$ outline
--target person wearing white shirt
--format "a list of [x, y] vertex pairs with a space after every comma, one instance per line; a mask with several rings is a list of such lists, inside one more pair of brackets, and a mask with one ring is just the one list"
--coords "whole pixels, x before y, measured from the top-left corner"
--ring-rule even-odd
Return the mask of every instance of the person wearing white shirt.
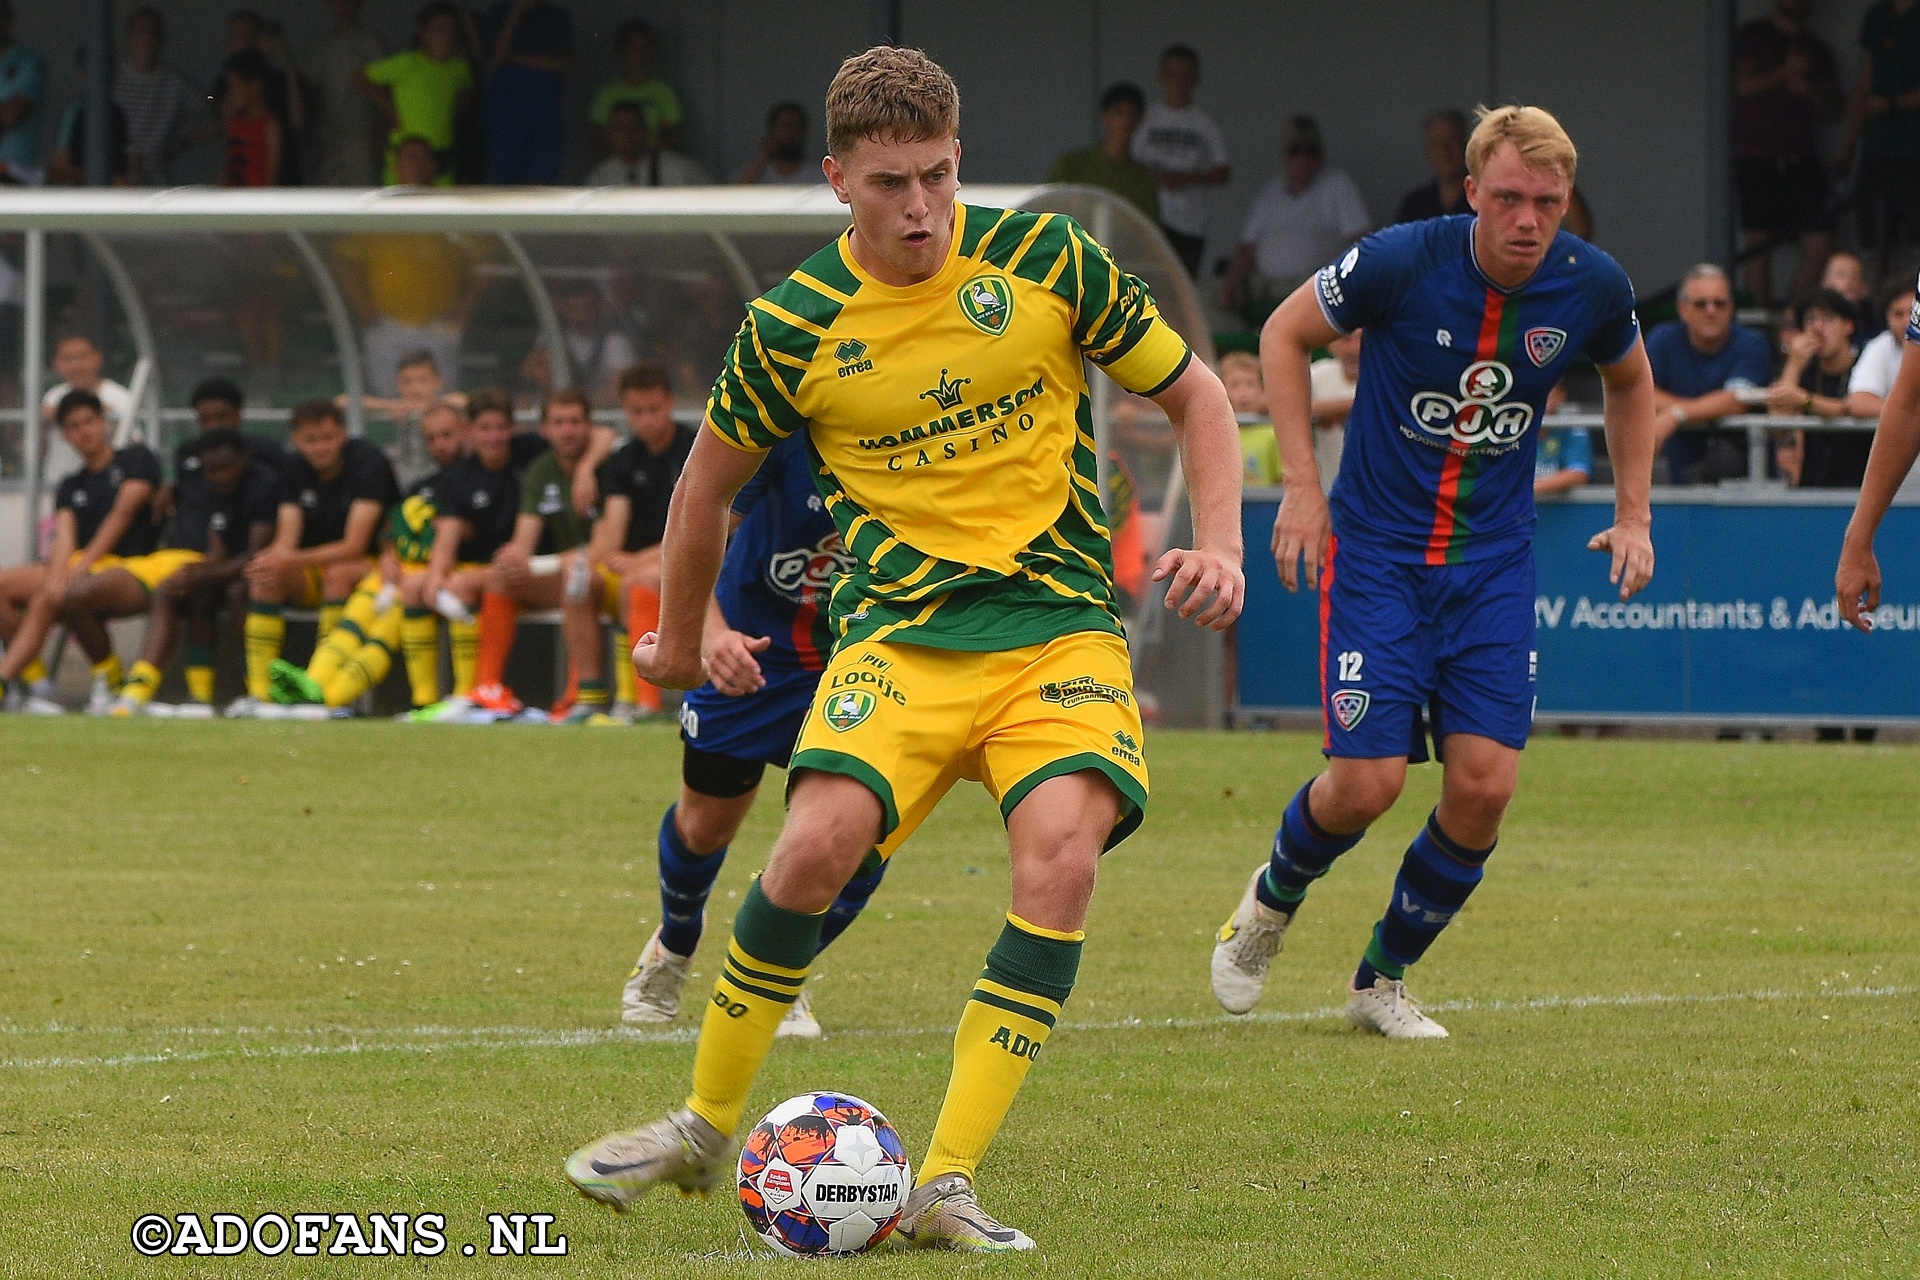
[[1887, 328], [1866, 343], [1852, 369], [1848, 385], [1845, 406], [1849, 417], [1878, 418], [1901, 365], [1905, 343], [1904, 336], [1916, 298], [1915, 289], [1905, 288], [1891, 295], [1884, 310]]
[[53, 419], [60, 400], [72, 390], [86, 390], [100, 398], [114, 439], [118, 440], [122, 425], [130, 421], [135, 407], [127, 387], [102, 376], [103, 356], [87, 336], [75, 334], [57, 340], [51, 365], [62, 380], [46, 392], [42, 399], [42, 478], [50, 484], [82, 465], [81, 457], [66, 441]]
[[1322, 139], [1317, 123], [1309, 116], [1292, 116], [1283, 135], [1284, 168], [1261, 191], [1249, 211], [1239, 244], [1220, 290], [1220, 305], [1232, 309], [1277, 302], [1369, 230], [1370, 217], [1355, 183], [1345, 171], [1325, 166]]
[[1148, 108], [1131, 144], [1132, 157], [1152, 170], [1158, 187], [1161, 228], [1192, 276], [1200, 277], [1208, 220], [1209, 190], [1227, 183], [1231, 175], [1224, 134], [1210, 115], [1192, 102], [1199, 78], [1198, 54], [1186, 45], [1171, 45], [1162, 53], [1158, 72], [1163, 99]]
[[620, 186], [645, 186], [656, 187], [708, 185], [712, 179], [698, 163], [676, 152], [651, 146], [644, 113], [637, 104], [621, 103], [611, 109], [604, 130], [613, 153], [588, 173], [584, 184], [591, 187]]
[[1351, 411], [1357, 386], [1362, 344], [1362, 330], [1356, 329], [1328, 343], [1329, 356], [1312, 362], [1310, 366], [1310, 408], [1316, 464], [1324, 491], [1330, 491], [1338, 472], [1343, 451], [1346, 421]]

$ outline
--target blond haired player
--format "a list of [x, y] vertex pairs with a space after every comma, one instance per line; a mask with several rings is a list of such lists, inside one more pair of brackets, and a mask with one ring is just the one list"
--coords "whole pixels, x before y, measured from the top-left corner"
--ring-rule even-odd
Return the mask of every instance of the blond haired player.
[[730, 501], [778, 441], [804, 431], [818, 466], [818, 488], [856, 567], [836, 580], [830, 608], [836, 643], [791, 761], [788, 815], [764, 873], [746, 893], [704, 1020], [686, 1106], [637, 1132], [613, 1134], [573, 1154], [566, 1171], [582, 1193], [620, 1209], [659, 1183], [704, 1190], [727, 1174], [726, 1153], [777, 1027], [808, 976], [825, 912], [871, 848], [890, 855], [959, 778], [982, 781], [1003, 811], [1012, 855], [1012, 910], [960, 1019], [948, 1092], [898, 1231], [910, 1244], [987, 1251], [1033, 1248], [1032, 1239], [986, 1214], [975, 1197], [973, 1176], [1074, 983], [1099, 856], [1141, 822], [1148, 790], [1127, 646], [1115, 607], [1108, 523], [1098, 498], [1084, 359], [1163, 406], [1182, 440], [1198, 547], [1166, 552], [1154, 575], [1171, 581], [1166, 603], [1201, 626], [1227, 627], [1242, 605], [1238, 432], [1221, 384], [1161, 319], [1146, 289], [1067, 217], [960, 204], [957, 87], [921, 52], [881, 46], [847, 60], [828, 89], [826, 176], [854, 225], [748, 309], [673, 500], [664, 542], [661, 629], [635, 646], [642, 677], [678, 689], [703, 682], [702, 623], [724, 549]]

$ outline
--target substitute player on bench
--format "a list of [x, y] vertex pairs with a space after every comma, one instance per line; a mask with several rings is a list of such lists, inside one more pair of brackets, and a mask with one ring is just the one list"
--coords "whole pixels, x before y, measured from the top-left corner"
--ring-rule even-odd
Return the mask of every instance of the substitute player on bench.
[[703, 683], [702, 624], [724, 549], [729, 504], [780, 439], [805, 433], [824, 501], [857, 565], [837, 580], [830, 604], [836, 643], [791, 763], [788, 815], [763, 875], [748, 889], [702, 1026], [687, 1105], [642, 1130], [612, 1135], [573, 1154], [566, 1171], [582, 1193], [621, 1209], [658, 1183], [704, 1189], [728, 1174], [725, 1152], [779, 1023], [803, 986], [829, 906], [875, 845], [891, 854], [960, 777], [983, 781], [1002, 809], [1011, 845], [1012, 910], [960, 1020], [948, 1093], [898, 1230], [911, 1244], [988, 1251], [1032, 1248], [1033, 1241], [984, 1213], [971, 1180], [1075, 981], [1099, 855], [1139, 825], [1148, 792], [1127, 645], [1114, 602], [1108, 529], [1098, 498], [1084, 359], [1162, 404], [1181, 439], [1199, 549], [1167, 551], [1154, 572], [1173, 581], [1166, 602], [1201, 625], [1228, 626], [1241, 606], [1238, 435], [1222, 385], [1160, 318], [1147, 289], [1065, 216], [958, 205], [958, 93], [949, 75], [920, 52], [881, 46], [846, 60], [827, 93], [828, 178], [854, 226], [749, 307], [674, 498], [664, 545], [661, 633], [635, 646], [635, 665], [656, 685], [685, 688]]
[[[1392, 896], [1352, 980], [1347, 1015], [1354, 1024], [1392, 1038], [1439, 1038], [1447, 1032], [1408, 1000], [1402, 976], [1464, 906], [1493, 850], [1531, 724], [1534, 683], [1533, 473], [1547, 394], [1583, 353], [1599, 366], [1605, 392], [1605, 424], [1616, 477], [1615, 523], [1588, 544], [1609, 555], [1622, 600], [1643, 588], [1653, 573], [1649, 496], [1653, 442], [1653, 384], [1626, 275], [1607, 255], [1560, 229], [1575, 175], [1576, 149], [1553, 116], [1535, 107], [1505, 107], [1484, 114], [1468, 145], [1467, 197], [1475, 213], [1400, 225], [1367, 238], [1294, 292], [1265, 324], [1260, 347], [1287, 487], [1272, 541], [1282, 583], [1320, 589], [1326, 771], [1301, 788], [1285, 811], [1268, 862], [1256, 871], [1213, 951], [1212, 989], [1229, 1013], [1250, 1010], [1305, 892], [1399, 797], [1409, 760], [1425, 761], [1429, 733], [1444, 764], [1441, 801], [1405, 855]], [[1367, 343], [1331, 507], [1321, 491], [1309, 424], [1308, 353], [1364, 325]]]

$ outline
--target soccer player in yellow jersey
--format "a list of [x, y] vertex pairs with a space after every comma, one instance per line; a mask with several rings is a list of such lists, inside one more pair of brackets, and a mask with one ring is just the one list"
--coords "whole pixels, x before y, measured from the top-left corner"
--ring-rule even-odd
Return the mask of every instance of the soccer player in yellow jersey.
[[958, 92], [948, 74], [919, 51], [879, 47], [847, 60], [828, 89], [826, 178], [851, 210], [853, 228], [752, 305], [710, 398], [707, 418], [675, 493], [664, 542], [661, 626], [634, 648], [642, 678], [681, 689], [703, 682], [702, 619], [723, 556], [729, 503], [777, 440], [805, 431], [821, 496], [857, 566], [837, 580], [830, 607], [836, 642], [791, 762], [788, 816], [763, 874], [747, 892], [704, 1018], [686, 1106], [643, 1130], [613, 1134], [571, 1156], [566, 1173], [583, 1194], [621, 1210], [655, 1184], [700, 1191], [719, 1182], [756, 1073], [813, 960], [824, 913], [870, 849], [890, 855], [959, 778], [982, 781], [1003, 811], [1012, 855], [1012, 909], [960, 1020], [946, 1099], [897, 1229], [910, 1244], [993, 1252], [1034, 1246], [979, 1207], [973, 1176], [1073, 987], [1099, 855], [1139, 825], [1148, 792], [1126, 642], [1115, 607], [1107, 518], [1099, 502], [1085, 358], [1163, 407], [1180, 435], [1198, 545], [1166, 552], [1153, 571], [1180, 616], [1219, 630], [1242, 606], [1238, 431], [1222, 385], [1160, 318], [1147, 290], [1067, 217], [959, 204]]

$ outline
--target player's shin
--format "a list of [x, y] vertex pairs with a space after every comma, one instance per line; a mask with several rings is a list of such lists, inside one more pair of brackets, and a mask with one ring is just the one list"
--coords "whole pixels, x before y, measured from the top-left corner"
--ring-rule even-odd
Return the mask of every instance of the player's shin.
[[821, 931], [819, 948], [822, 952], [842, 933], [847, 929], [865, 908], [884, 877], [887, 864], [875, 849], [869, 852], [867, 859], [843, 888], [829, 909]]
[[413, 704], [417, 708], [431, 705], [439, 700], [438, 647], [438, 616], [427, 609], [409, 609], [404, 610], [401, 626], [401, 640]]
[[332, 627], [324, 627], [327, 610], [322, 610], [322, 630], [313, 655], [307, 667], [307, 675], [323, 688], [369, 637], [375, 621], [375, 596], [357, 589], [337, 613], [337, 619]]
[[280, 657], [285, 637], [285, 622], [281, 605], [255, 601], [250, 604], [244, 625], [248, 694], [260, 702], [271, 700], [271, 665]]
[[121, 695], [142, 706], [152, 701], [162, 679], [162, 672], [151, 663], [143, 659], [135, 663], [121, 689]]
[[726, 845], [703, 856], [689, 847], [678, 829], [677, 806], [670, 806], [663, 816], [657, 836], [660, 891], [662, 904], [661, 944], [677, 956], [692, 956], [702, 936], [704, 910], [713, 885], [726, 859]]
[[955, 1057], [950, 1081], [928, 1153], [919, 1170], [917, 1186], [957, 1171], [970, 1179], [1000, 1127], [1030, 1067], [1048, 1037], [1075, 982], [1084, 932], [1068, 933], [1038, 928], [1011, 913], [964, 1010], [955, 1039]]
[[816, 951], [823, 916], [789, 911], [772, 904], [755, 880], [735, 918], [733, 932], [700, 1031], [688, 1108], [726, 1135], [737, 1129], [754, 1079], [771, 1046], [780, 1023], [799, 994]]
[[637, 679], [631, 656], [633, 641], [625, 626], [614, 626], [609, 629], [608, 641], [611, 655], [611, 670], [613, 682], [612, 698], [614, 702], [630, 708], [635, 705]]
[[185, 678], [190, 698], [196, 703], [210, 704], [214, 701], [216, 678], [216, 651], [213, 645], [188, 642], [184, 648], [184, 662]]
[[[471, 692], [479, 681], [480, 654], [484, 625], [474, 621], [448, 620], [447, 625], [454, 696], [463, 696]], [[506, 620], [504, 647], [506, 651], [499, 656], [498, 666], [503, 677], [507, 657], [510, 652], [517, 623], [517, 614], [509, 613]]]
[[1312, 781], [1301, 787], [1287, 806], [1273, 843], [1269, 867], [1256, 883], [1255, 896], [1269, 909], [1292, 915], [1314, 881], [1324, 875], [1339, 856], [1352, 849], [1364, 838], [1365, 830], [1341, 836], [1323, 831], [1311, 814], [1309, 798]]
[[1456, 843], [1441, 829], [1436, 812], [1410, 845], [1394, 885], [1392, 901], [1376, 928], [1355, 976], [1353, 989], [1363, 991], [1372, 988], [1376, 975], [1399, 980], [1407, 967], [1418, 961], [1447, 925], [1455, 918], [1484, 875], [1484, 865], [1495, 846], [1475, 851]]
[[[479, 617], [478, 654], [473, 686], [501, 686], [517, 634], [518, 607], [512, 598], [502, 593], [489, 591], [483, 593]], [[459, 669], [456, 665], [456, 694], [461, 694]]]
[[402, 622], [399, 609], [389, 609], [387, 613], [370, 622], [366, 642], [355, 648], [325, 685], [325, 704], [333, 708], [348, 706], [372, 689], [377, 688], [391, 670], [396, 652], [401, 648]]

